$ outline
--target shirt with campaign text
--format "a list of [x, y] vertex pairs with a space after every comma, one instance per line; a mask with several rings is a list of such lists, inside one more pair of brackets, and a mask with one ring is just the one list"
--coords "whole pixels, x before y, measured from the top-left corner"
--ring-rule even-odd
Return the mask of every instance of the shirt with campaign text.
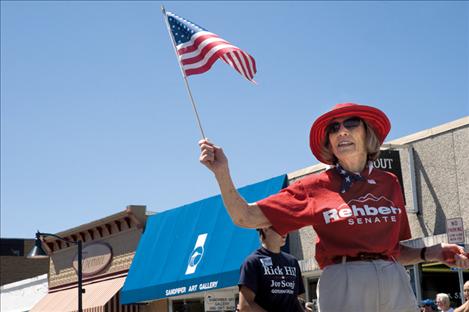
[[411, 238], [411, 234], [400, 185], [396, 176], [391, 173], [374, 168], [365, 168], [361, 174], [365, 179], [355, 182], [346, 193], [340, 193], [342, 178], [334, 168], [318, 174], [311, 175], [297, 181], [278, 193], [261, 200], [257, 204], [279, 234], [285, 234], [291, 231], [307, 226], [312, 226], [317, 233], [316, 250], [316, 260], [321, 268], [333, 263], [337, 257], [346, 256], [356, 256], [360, 253], [369, 253], [380, 254], [396, 258], [399, 254], [399, 241]]
[[305, 291], [298, 262], [292, 255], [284, 252], [274, 253], [262, 247], [254, 252], [246, 258], [241, 268], [239, 286], [245, 286], [252, 290], [255, 294], [255, 302], [265, 310], [271, 312], [283, 312], [288, 311], [290, 312], [303, 311], [297, 297]]

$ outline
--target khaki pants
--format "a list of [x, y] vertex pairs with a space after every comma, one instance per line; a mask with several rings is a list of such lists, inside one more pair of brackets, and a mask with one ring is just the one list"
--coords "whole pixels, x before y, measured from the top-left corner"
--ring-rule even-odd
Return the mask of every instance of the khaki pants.
[[322, 273], [319, 282], [317, 292], [319, 307], [319, 312], [418, 312], [419, 308], [411, 287], [409, 277], [403, 266], [396, 262], [381, 260], [375, 260], [371, 261], [362, 261], [344, 262], [327, 266]]

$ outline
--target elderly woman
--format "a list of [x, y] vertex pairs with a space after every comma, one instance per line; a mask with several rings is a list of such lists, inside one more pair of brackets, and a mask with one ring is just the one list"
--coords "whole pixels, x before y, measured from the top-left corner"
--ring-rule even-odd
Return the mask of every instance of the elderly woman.
[[453, 312], [454, 310], [454, 309], [450, 307], [450, 299], [447, 293], [438, 293], [436, 296], [436, 300], [435, 300], [439, 311], [446, 312]]
[[318, 118], [312, 126], [310, 134], [310, 147], [317, 159], [332, 166], [328, 171], [308, 176], [292, 184], [278, 193], [255, 203], [248, 204], [238, 193], [231, 179], [227, 159], [221, 148], [204, 139], [199, 142], [201, 150], [200, 161], [212, 171], [217, 179], [226, 208], [234, 223], [245, 228], [262, 228], [271, 226], [281, 235], [306, 226], [312, 226], [318, 235], [315, 258], [323, 270], [318, 287], [318, 303], [321, 312], [351, 311], [379, 312], [396, 311], [420, 311], [410, 286], [409, 279], [402, 264], [412, 264], [427, 260], [439, 261], [452, 266], [469, 267], [469, 261], [462, 248], [456, 245], [442, 244], [420, 249], [406, 247], [399, 242], [411, 238], [403, 197], [398, 180], [393, 174], [373, 168], [372, 161], [378, 157], [380, 147], [390, 130], [390, 122], [382, 111], [373, 107], [349, 103], [337, 105], [331, 110]]

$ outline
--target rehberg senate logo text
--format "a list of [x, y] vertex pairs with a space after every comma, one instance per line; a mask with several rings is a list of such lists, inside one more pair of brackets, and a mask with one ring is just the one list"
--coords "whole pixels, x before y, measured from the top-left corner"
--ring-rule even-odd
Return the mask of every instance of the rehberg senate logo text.
[[349, 225], [378, 223], [397, 222], [397, 215], [402, 213], [401, 209], [396, 207], [392, 201], [382, 196], [378, 198], [371, 194], [367, 194], [366, 196], [352, 200], [345, 204], [343, 204], [337, 208], [332, 208], [324, 211], [323, 214], [325, 224], [329, 224], [334, 222], [346, 220]]

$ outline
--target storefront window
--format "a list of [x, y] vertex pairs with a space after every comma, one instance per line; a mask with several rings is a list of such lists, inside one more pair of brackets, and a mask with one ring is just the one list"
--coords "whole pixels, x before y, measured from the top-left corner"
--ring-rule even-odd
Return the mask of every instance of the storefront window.
[[[422, 299], [435, 299], [437, 293], [445, 293], [449, 295], [452, 307], [456, 307], [462, 304], [461, 298], [459, 277], [457, 269], [452, 269], [442, 264], [426, 264], [422, 265]], [[463, 273], [463, 282], [469, 280], [469, 270], [465, 270]]]
[[205, 299], [202, 298], [198, 299], [190, 299], [176, 300], [172, 302], [172, 311], [175, 312], [204, 312], [204, 300]]

